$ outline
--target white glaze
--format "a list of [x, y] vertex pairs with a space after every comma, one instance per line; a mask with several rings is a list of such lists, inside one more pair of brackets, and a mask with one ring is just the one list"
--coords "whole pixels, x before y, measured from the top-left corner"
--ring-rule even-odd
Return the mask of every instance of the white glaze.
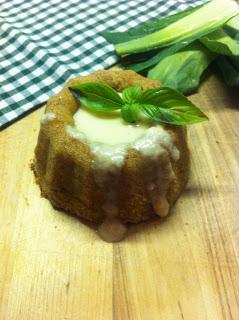
[[94, 159], [93, 163], [96, 182], [100, 189], [104, 191], [105, 197], [105, 202], [102, 208], [105, 214], [105, 220], [99, 228], [99, 233], [103, 240], [114, 242], [121, 240], [126, 231], [126, 227], [122, 225], [117, 218], [118, 214], [118, 194], [117, 194], [119, 179], [124, 162], [129, 149], [135, 149], [142, 155], [145, 161], [145, 171], [144, 173], [147, 187], [155, 213], [161, 217], [165, 217], [168, 213], [169, 209], [169, 205], [166, 196], [169, 187], [175, 176], [172, 167], [170, 157], [176, 162], [179, 158], [179, 152], [175, 145], [172, 137], [169, 132], [159, 125], [150, 126], [147, 124], [143, 124], [136, 126], [125, 123], [119, 116], [119, 114], [109, 116], [108, 114], [96, 114], [81, 108], [74, 114], [75, 126], [66, 126], [67, 133], [72, 137], [79, 140], [89, 145]]
[[48, 123], [48, 122], [53, 120], [56, 119], [56, 115], [52, 112], [48, 112], [50, 113], [44, 113], [41, 118], [41, 121], [40, 121], [42, 125]]
[[83, 109], [80, 107], [74, 116], [75, 126], [67, 126], [66, 129], [69, 135], [74, 138], [86, 143], [90, 146], [92, 154], [94, 155], [95, 165], [98, 169], [114, 170], [115, 167], [119, 168], [123, 166], [128, 149], [134, 149], [139, 151], [143, 156], [147, 157], [156, 158], [165, 151], [166, 147], [169, 151], [173, 159], [178, 160], [179, 156], [179, 152], [173, 143], [171, 136], [162, 126], [158, 125], [151, 127], [145, 124], [141, 124], [136, 126], [128, 124], [121, 119], [119, 115], [113, 116], [109, 116], [106, 114], [100, 116], [96, 114]]
[[117, 242], [121, 240], [125, 237], [127, 231], [127, 227], [123, 224], [117, 219], [108, 218], [99, 226], [98, 231], [99, 234], [102, 239], [108, 242]]

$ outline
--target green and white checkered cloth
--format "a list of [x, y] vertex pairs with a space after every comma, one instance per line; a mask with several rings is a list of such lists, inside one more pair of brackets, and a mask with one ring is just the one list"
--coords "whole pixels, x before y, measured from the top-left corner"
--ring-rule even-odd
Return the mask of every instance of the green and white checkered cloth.
[[105, 30], [113, 30], [124, 31], [150, 19], [177, 12], [204, 2], [203, 0], [67, 0], [34, 0], [30, 1], [22, 0], [0, 0], [0, 128], [2, 128], [43, 103], [51, 96], [59, 91], [62, 86], [69, 78], [90, 73], [96, 70], [109, 67], [115, 63], [118, 59], [114, 52], [113, 47], [99, 34]]

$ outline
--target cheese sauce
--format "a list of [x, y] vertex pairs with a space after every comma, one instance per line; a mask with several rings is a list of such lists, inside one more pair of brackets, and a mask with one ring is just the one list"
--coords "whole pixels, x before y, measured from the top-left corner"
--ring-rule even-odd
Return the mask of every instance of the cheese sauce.
[[98, 186], [105, 194], [105, 201], [102, 209], [105, 214], [105, 220], [99, 228], [99, 235], [106, 241], [113, 242], [121, 240], [124, 236], [126, 232], [126, 227], [118, 220], [118, 196], [117, 192], [121, 170], [124, 164], [127, 153], [129, 149], [134, 149], [138, 151], [147, 163], [144, 175], [147, 187], [155, 213], [161, 217], [167, 216], [169, 209], [169, 205], [166, 196], [170, 184], [174, 178], [174, 173], [171, 165], [170, 156], [176, 162], [179, 157], [179, 151], [175, 146], [172, 136], [162, 126], [153, 124], [146, 123], [134, 125], [126, 123], [120, 116], [118, 112], [110, 114], [94, 113], [80, 107], [74, 115], [75, 125], [66, 127], [67, 132], [71, 137], [79, 140], [89, 145], [94, 159], [93, 164], [95, 179]]

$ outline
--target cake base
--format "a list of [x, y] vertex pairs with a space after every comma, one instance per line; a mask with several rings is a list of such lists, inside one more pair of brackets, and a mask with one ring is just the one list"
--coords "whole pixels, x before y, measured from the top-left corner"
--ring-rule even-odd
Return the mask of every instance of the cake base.
[[[41, 189], [42, 196], [47, 197], [54, 207], [65, 211], [97, 224], [102, 223], [105, 218], [105, 214], [102, 209], [105, 196], [104, 192], [97, 187], [92, 168], [92, 155], [88, 145], [69, 136], [66, 131], [66, 125], [74, 125], [73, 116], [79, 106], [67, 88], [74, 83], [93, 82], [100, 82], [105, 83], [120, 91], [127, 87], [140, 84], [143, 90], [160, 86], [158, 82], [147, 79], [131, 71], [110, 70], [108, 71], [99, 71], [92, 75], [69, 81], [59, 94], [51, 98], [47, 104], [43, 123], [42, 123], [35, 152], [33, 167], [37, 182]], [[147, 172], [143, 157], [137, 150], [130, 149], [125, 160], [125, 164], [122, 168], [117, 192], [118, 196], [118, 210], [117, 219], [123, 223], [137, 223], [149, 220], [156, 216], [144, 179]], [[182, 191], [188, 179], [189, 167], [189, 154], [185, 127], [164, 125], [164, 127], [174, 139], [174, 143], [180, 153], [180, 158], [176, 161], [170, 160], [175, 177], [170, 184], [166, 194], [167, 201], [171, 207]]]

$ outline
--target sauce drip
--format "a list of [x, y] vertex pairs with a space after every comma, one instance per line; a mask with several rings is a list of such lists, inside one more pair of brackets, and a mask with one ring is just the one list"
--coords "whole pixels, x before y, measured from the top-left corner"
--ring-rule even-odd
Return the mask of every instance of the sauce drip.
[[48, 122], [53, 120], [56, 119], [56, 115], [52, 112], [47, 112], [49, 113], [44, 113], [41, 118], [41, 124], [45, 124], [48, 123]]
[[75, 126], [67, 126], [66, 129], [70, 136], [83, 142], [88, 144], [91, 150], [93, 157], [93, 165], [95, 180], [98, 186], [105, 195], [104, 203], [102, 209], [105, 215], [105, 219], [98, 229], [99, 234], [103, 240], [110, 242], [120, 241], [125, 236], [127, 228], [122, 224], [118, 218], [118, 186], [122, 168], [129, 149], [134, 149], [138, 151], [144, 159], [145, 165], [145, 169], [144, 176], [148, 192], [155, 212], [159, 217], [164, 217], [168, 214], [169, 206], [166, 196], [169, 186], [174, 178], [174, 174], [171, 163], [171, 158], [176, 162], [179, 157], [179, 152], [174, 143], [173, 138], [166, 129], [160, 125], [141, 124], [136, 126], [125, 123], [118, 115], [101, 114], [90, 112], [80, 107], [74, 116]]

